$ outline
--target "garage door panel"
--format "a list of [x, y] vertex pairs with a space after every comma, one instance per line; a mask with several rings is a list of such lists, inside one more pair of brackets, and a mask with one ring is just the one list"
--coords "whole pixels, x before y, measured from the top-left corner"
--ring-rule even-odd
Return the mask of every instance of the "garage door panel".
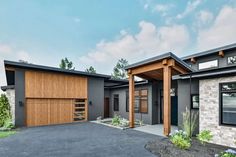
[[27, 109], [26, 113], [27, 119], [26, 118], [27, 124], [27, 126], [36, 126], [47, 125], [56, 124], [69, 123], [73, 122], [73, 116], [72, 118], [73, 112], [73, 99], [27, 99], [26, 101]]

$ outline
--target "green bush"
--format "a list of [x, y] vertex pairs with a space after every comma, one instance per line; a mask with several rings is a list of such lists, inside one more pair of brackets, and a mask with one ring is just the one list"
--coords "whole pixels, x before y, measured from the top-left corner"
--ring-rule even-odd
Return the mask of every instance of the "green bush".
[[117, 126], [119, 126], [121, 123], [121, 117], [117, 115], [115, 115], [112, 119], [112, 125]]
[[2, 94], [0, 98], [0, 127], [3, 127], [7, 120], [11, 119], [12, 118], [11, 116], [10, 105], [8, 100], [5, 94]]
[[191, 113], [191, 114], [190, 116], [190, 112], [188, 108], [186, 106], [186, 110], [183, 114], [183, 129], [186, 133], [189, 138], [191, 138], [195, 129], [197, 125], [196, 122], [197, 122], [198, 114], [196, 113]]
[[187, 149], [191, 147], [191, 140], [186, 133], [187, 132], [185, 132], [181, 130], [177, 131], [179, 130], [176, 130], [175, 133], [170, 136], [170, 141], [177, 147], [181, 149]]
[[210, 141], [211, 139], [212, 141], [213, 135], [212, 136], [211, 131], [208, 130], [205, 130], [201, 131], [197, 136], [197, 138], [202, 144], [206, 144], [205, 143]]

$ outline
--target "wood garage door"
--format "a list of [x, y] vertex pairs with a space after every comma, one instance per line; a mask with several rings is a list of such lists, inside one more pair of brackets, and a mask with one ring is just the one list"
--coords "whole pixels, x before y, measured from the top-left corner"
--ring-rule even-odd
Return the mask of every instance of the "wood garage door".
[[85, 114], [86, 109], [86, 105], [84, 100], [84, 110], [80, 111], [79, 114], [80, 114], [78, 117], [78, 113], [75, 112], [77, 111], [76, 106], [78, 100], [72, 99], [27, 99], [26, 102], [26, 122], [27, 126], [36, 126], [49, 125], [56, 124], [71, 123], [75, 121], [79, 121], [86, 120], [87, 115]]

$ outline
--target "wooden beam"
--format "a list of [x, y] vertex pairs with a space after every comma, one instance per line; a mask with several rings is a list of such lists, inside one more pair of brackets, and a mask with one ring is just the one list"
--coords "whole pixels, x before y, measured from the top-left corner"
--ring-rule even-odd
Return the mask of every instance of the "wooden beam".
[[191, 60], [191, 61], [194, 65], [196, 63], [196, 59], [192, 57]]
[[187, 72], [188, 71], [178, 65], [174, 65], [176, 66], [172, 66], [172, 68], [182, 74], [186, 74]]
[[171, 67], [169, 66], [164, 66], [163, 71], [163, 76], [164, 74], [163, 81], [164, 97], [164, 135], [167, 136], [168, 136], [171, 131], [171, 104], [170, 106], [171, 102], [170, 96], [171, 82]]
[[221, 51], [219, 51], [218, 55], [223, 58], [224, 57], [224, 53], [221, 49]]
[[134, 75], [129, 75], [129, 124], [130, 128], [134, 128]]
[[158, 62], [154, 63], [151, 64], [145, 65], [144, 65], [130, 70], [132, 70], [132, 75], [135, 75], [150, 71], [161, 69], [163, 68], [163, 66], [162, 62]]
[[169, 60], [166, 59], [162, 60], [162, 64], [165, 65], [169, 64], [168, 63], [168, 61]]
[[15, 68], [10, 67], [6, 67], [5, 70], [8, 71], [15, 71]]

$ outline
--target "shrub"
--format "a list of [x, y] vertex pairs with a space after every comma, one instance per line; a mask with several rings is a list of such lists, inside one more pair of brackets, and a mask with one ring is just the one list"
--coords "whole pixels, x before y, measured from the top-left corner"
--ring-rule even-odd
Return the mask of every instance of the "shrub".
[[177, 131], [179, 130], [176, 130], [175, 133], [170, 136], [170, 141], [177, 147], [181, 149], [187, 149], [191, 147], [191, 140], [186, 133], [187, 132], [185, 132], [181, 130]]
[[232, 150], [233, 149], [229, 149], [225, 151], [220, 153], [220, 157], [236, 157], [236, 151]]
[[1, 127], [5, 124], [5, 120], [6, 122], [7, 120], [12, 118], [11, 115], [10, 109], [10, 105], [8, 100], [5, 94], [2, 94], [0, 97], [0, 127]]
[[118, 124], [122, 127], [128, 127], [129, 125], [129, 121], [127, 119], [123, 118], [120, 119], [120, 124]]
[[202, 144], [206, 144], [205, 143], [210, 141], [211, 139], [212, 141], [213, 135], [212, 136], [211, 131], [208, 130], [205, 130], [201, 131], [197, 136], [197, 138]]
[[121, 122], [120, 123], [121, 117], [117, 115], [115, 115], [112, 119], [112, 125], [117, 126], [119, 126]]
[[194, 131], [197, 125], [196, 123], [198, 115], [197, 113], [191, 113], [191, 115], [190, 117], [190, 112], [188, 108], [186, 106], [186, 110], [183, 114], [183, 129], [186, 133], [189, 138], [192, 137]]

